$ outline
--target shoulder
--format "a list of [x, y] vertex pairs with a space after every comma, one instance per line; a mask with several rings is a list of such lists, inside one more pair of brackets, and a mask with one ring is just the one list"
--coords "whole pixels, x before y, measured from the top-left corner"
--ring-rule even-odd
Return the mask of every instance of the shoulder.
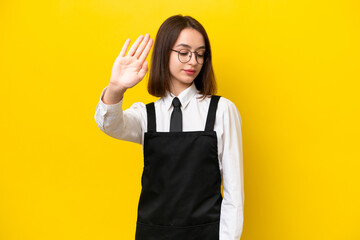
[[138, 118], [145, 119], [146, 117], [146, 104], [142, 102], [135, 102], [130, 106], [131, 107], [127, 109], [123, 112], [130, 114], [131, 113], [137, 115]]
[[238, 121], [242, 122], [240, 113], [235, 103], [229, 99], [225, 97], [221, 96], [219, 100], [218, 105], [217, 111], [223, 118], [228, 119], [232, 118], [233, 119]]
[[218, 103], [218, 109], [222, 110], [227, 111], [230, 109], [235, 109], [233, 108], [237, 109], [237, 108], [234, 102], [229, 99], [222, 96], [221, 96]]
[[134, 102], [131, 106], [130, 108], [136, 110], [144, 110], [146, 108], [146, 104], [142, 102]]
[[147, 116], [147, 105], [149, 105], [153, 103], [155, 107], [156, 106], [160, 106], [158, 105], [162, 103], [161, 101], [161, 98], [154, 101], [144, 102], [137, 102], [133, 103], [133, 106], [132, 104], [131, 108], [140, 110], [144, 118], [145, 117]]
[[134, 108], [138, 108], [143, 110], [146, 111], [146, 106], [152, 103], [154, 103], [154, 105], [160, 105], [158, 104], [162, 103], [162, 98], [157, 99], [152, 101], [144, 102], [137, 102], [133, 103], [131, 107]]

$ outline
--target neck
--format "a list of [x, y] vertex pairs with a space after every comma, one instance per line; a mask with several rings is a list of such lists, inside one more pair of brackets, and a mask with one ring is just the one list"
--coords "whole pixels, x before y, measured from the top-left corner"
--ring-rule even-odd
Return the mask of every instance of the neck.
[[191, 86], [192, 83], [187, 83], [189, 84], [184, 83], [176, 82], [178, 81], [173, 81], [170, 87], [171, 88], [170, 91], [174, 96], [178, 96], [180, 93], [186, 89]]

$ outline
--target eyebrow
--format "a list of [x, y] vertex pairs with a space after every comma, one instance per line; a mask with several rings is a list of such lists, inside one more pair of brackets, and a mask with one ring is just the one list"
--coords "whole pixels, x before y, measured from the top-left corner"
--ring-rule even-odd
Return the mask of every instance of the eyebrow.
[[[182, 43], [177, 45], [176, 46], [176, 47], [181, 46], [189, 48], [190, 48], [192, 47], [186, 44]], [[196, 49], [205, 49], [205, 46], [201, 46]]]

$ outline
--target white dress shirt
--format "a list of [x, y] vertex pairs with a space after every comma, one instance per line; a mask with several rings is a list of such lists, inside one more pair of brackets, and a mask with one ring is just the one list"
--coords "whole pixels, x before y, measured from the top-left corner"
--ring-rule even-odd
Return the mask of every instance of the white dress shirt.
[[[218, 104], [214, 128], [216, 132], [218, 140], [218, 150], [219, 168], [222, 176], [223, 192], [223, 199], [221, 207], [219, 240], [239, 240], [241, 236], [243, 227], [244, 199], [243, 166], [242, 135], [241, 129], [242, 125], [241, 116], [234, 103], [224, 97], [220, 97]], [[144, 134], [147, 130], [147, 118], [146, 105], [141, 102], [136, 102], [128, 109], [122, 110], [123, 99], [119, 102], [115, 104], [106, 104], [101, 100], [107, 88], [106, 86], [102, 92], [96, 108], [95, 117], [96, 122], [101, 131], [110, 136], [117, 139], [143, 144], [144, 140]], [[183, 120], [183, 131], [204, 131], [210, 100], [209, 96], [203, 100], [196, 99], [201, 96], [193, 81], [191, 86], [184, 90], [177, 96], [181, 103], [181, 108]], [[175, 96], [169, 91], [166, 96], [155, 101], [156, 131], [161, 132], [170, 132], [170, 119], [173, 108], [172, 101]]]

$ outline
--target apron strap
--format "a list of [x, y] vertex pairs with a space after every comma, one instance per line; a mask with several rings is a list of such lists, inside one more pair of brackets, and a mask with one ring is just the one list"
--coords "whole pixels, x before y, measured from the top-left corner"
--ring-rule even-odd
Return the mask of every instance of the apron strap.
[[213, 131], [215, 122], [216, 115], [216, 111], [218, 103], [219, 100], [221, 96], [216, 95], [212, 95], [209, 107], [207, 118], [206, 122], [205, 131]]
[[147, 123], [148, 132], [156, 132], [156, 124], [155, 111], [154, 102], [152, 102], [147, 104], [146, 103], [147, 115]]
[[[205, 131], [213, 131], [214, 127], [218, 102], [221, 96], [216, 95], [212, 95], [209, 107], [208, 112], [205, 129]], [[147, 116], [147, 128], [148, 132], [156, 132], [156, 123], [155, 112], [154, 101], [150, 103], [146, 104]]]

